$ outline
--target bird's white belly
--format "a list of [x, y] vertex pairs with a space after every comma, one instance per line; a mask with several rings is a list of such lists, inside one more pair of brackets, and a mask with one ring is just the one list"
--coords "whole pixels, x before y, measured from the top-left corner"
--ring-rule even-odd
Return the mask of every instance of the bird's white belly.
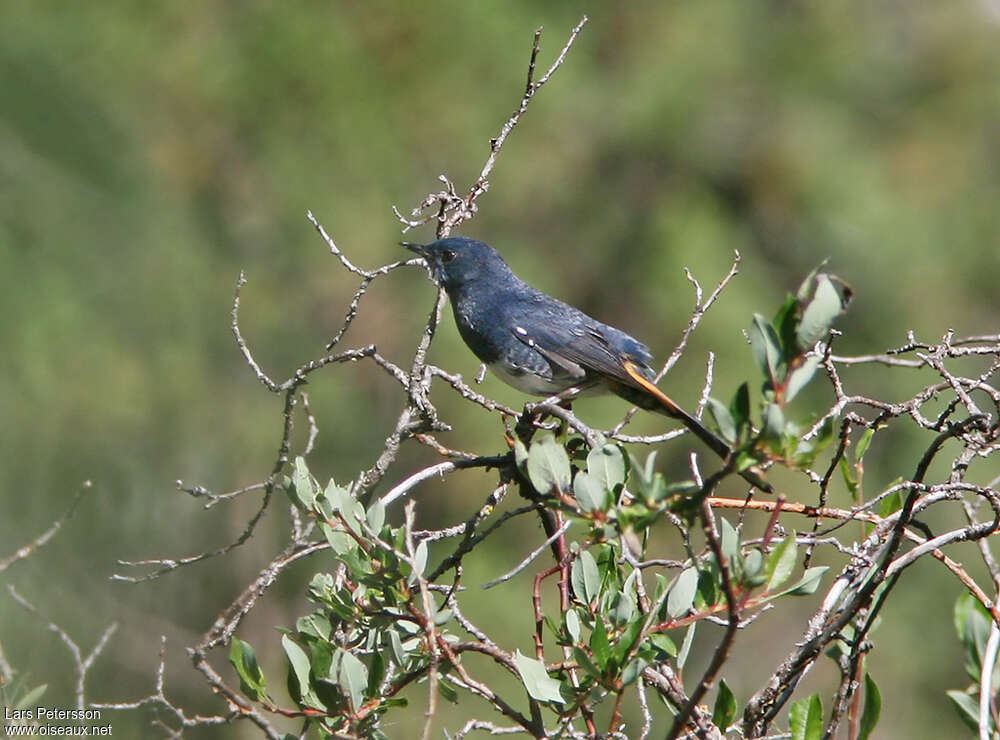
[[[528, 372], [515, 373], [510, 371], [503, 363], [498, 362], [487, 365], [488, 369], [499, 379], [514, 388], [524, 393], [537, 396], [549, 396], [557, 394], [576, 384], [570, 380], [565, 378], [554, 380]], [[600, 388], [588, 387], [583, 389], [580, 395], [594, 395], [602, 392]]]

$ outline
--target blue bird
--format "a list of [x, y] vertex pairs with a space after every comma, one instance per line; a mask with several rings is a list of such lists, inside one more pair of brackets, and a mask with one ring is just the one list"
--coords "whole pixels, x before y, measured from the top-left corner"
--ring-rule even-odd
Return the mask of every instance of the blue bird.
[[400, 243], [424, 258], [434, 278], [448, 293], [459, 332], [468, 347], [496, 376], [520, 391], [537, 396], [559, 395], [568, 400], [582, 394], [609, 391], [646, 410], [657, 411], [679, 420], [723, 459], [731, 453], [729, 446], [655, 386], [650, 349], [627, 333], [603, 323], [521, 281], [492, 246], [469, 238], [451, 237], [428, 244]]

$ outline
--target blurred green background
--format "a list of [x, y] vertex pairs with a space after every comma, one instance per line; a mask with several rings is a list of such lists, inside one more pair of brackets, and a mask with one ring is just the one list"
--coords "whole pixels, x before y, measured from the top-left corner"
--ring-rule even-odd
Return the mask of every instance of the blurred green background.
[[[284, 542], [286, 507], [275, 506], [250, 544], [226, 556], [139, 586], [108, 581], [119, 559], [189, 555], [232, 541], [255, 509], [257, 497], [207, 510], [174, 487], [175, 478], [222, 492], [266, 477], [280, 437], [280, 400], [260, 387], [234, 346], [228, 323], [234, 281], [246, 269], [241, 326], [261, 365], [276, 379], [319, 354], [340, 323], [356, 281], [338, 266], [303, 215], [310, 208], [353, 261], [369, 268], [404, 256], [391, 204], [408, 211], [447, 174], [464, 190], [479, 172], [491, 138], [521, 97], [533, 30], [545, 26], [540, 64], [548, 65], [584, 11], [592, 17], [562, 70], [538, 96], [505, 148], [476, 218], [462, 232], [497, 245], [522, 277], [643, 339], [663, 358], [678, 339], [693, 301], [684, 266], [710, 288], [740, 250], [743, 271], [705, 321], [665, 387], [689, 406], [696, 400], [708, 350], [716, 350], [718, 395], [726, 396], [751, 370], [740, 333], [754, 310], [767, 314], [823, 258], [858, 291], [838, 350], [861, 354], [904, 344], [907, 329], [932, 342], [950, 327], [962, 334], [996, 332], [1000, 179], [1000, 7], [994, 2], [590, 2], [248, 2], [162, 3], [7, 0], [0, 24], [0, 450], [0, 557], [42, 532], [87, 478], [95, 487], [56, 541], [3, 577], [88, 648], [110, 621], [121, 626], [91, 675], [89, 701], [121, 701], [150, 693], [160, 634], [168, 636], [168, 693], [190, 711], [221, 712], [183, 653]], [[870, 663], [888, 707], [879, 738], [946, 737], [963, 732], [942, 691], [963, 684], [962, 659], [949, 620], [958, 585], [927, 563], [906, 573]], [[346, 481], [374, 459], [402, 401], [391, 380], [364, 364], [327, 368], [307, 387], [321, 433], [310, 466], [316, 475]], [[372, 287], [346, 345], [374, 344], [396, 362], [406, 362], [433, 300], [433, 289], [416, 269], [397, 271]], [[33, 683], [49, 683], [46, 704], [69, 707], [73, 680], [66, 648], [3, 593], [0, 597], [0, 641], [9, 661]], [[744, 640], [730, 682], [742, 703], [787, 650], [810, 603], [796, 613], [767, 615]], [[300, 566], [261, 603], [241, 630], [281, 685], [275, 625], [289, 624], [307, 608], [301, 583], [326, 560]], [[493, 477], [472, 472], [418, 491], [422, 525], [465, 519], [488, 493]], [[456, 429], [442, 441], [489, 454], [501, 449], [500, 424], [440, 391], [441, 410]], [[469, 581], [482, 582], [511, 567], [541, 534], [534, 522], [518, 519]], [[478, 595], [472, 615], [516, 624], [511, 603], [529, 610], [528, 592], [516, 583]], [[449, 315], [432, 348], [432, 361], [471, 378], [478, 365], [461, 344]], [[855, 387], [902, 399], [914, 377], [853, 371]], [[593, 400], [577, 408], [591, 423], [610, 423], [624, 408], [616, 400]], [[149, 715], [111, 715], [118, 737], [149, 736]], [[471, 699], [443, 710], [441, 725], [453, 730], [484, 705]], [[434, 456], [414, 444], [390, 476], [395, 481]], [[909, 473], [886, 458], [869, 465], [870, 486]], [[191, 732], [194, 737], [255, 737], [249, 727]], [[809, 685], [830, 695], [833, 673], [821, 664]], [[490, 378], [483, 390], [512, 404], [523, 400]], [[423, 714], [423, 688], [412, 692], [413, 718]], [[635, 431], [662, 429], [662, 419], [639, 419]], [[529, 648], [521, 629], [507, 646]]]

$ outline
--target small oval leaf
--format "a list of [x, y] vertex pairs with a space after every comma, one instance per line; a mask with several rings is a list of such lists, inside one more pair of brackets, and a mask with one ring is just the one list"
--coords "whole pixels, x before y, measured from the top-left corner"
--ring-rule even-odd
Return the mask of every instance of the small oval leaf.
[[616, 488], [624, 483], [625, 477], [625, 462], [621, 451], [615, 444], [605, 444], [589, 452], [587, 459], [587, 472], [596, 479], [605, 490], [613, 492]]
[[565, 450], [555, 439], [551, 433], [546, 433], [531, 445], [528, 455], [527, 466], [528, 476], [532, 484], [538, 492], [544, 495], [550, 493], [554, 489], [564, 493], [570, 489], [570, 479], [571, 473], [569, 459]]
[[549, 701], [561, 704], [564, 702], [559, 689], [560, 685], [558, 681], [550, 677], [547, 673], [544, 664], [537, 660], [527, 657], [517, 649], [514, 656], [514, 661], [526, 690], [533, 699], [540, 701]]
[[297, 456], [294, 462], [294, 469], [292, 478], [293, 482], [295, 500], [303, 509], [310, 510], [313, 508], [315, 501], [315, 490], [310, 473], [302, 456]]
[[882, 704], [880, 691], [869, 673], [865, 673], [865, 702], [859, 729], [858, 740], [867, 740], [877, 724], [880, 717]]
[[713, 711], [712, 722], [724, 733], [731, 724], [736, 715], [737, 705], [735, 697], [724, 679], [720, 679], [718, 693]]
[[851, 293], [849, 286], [838, 278], [825, 273], [820, 273], [815, 276], [815, 291], [804, 309], [796, 333], [797, 342], [800, 350], [807, 350], [813, 347], [817, 342], [825, 339], [833, 323], [844, 311], [850, 299]]
[[567, 633], [574, 643], [579, 643], [581, 632], [581, 626], [579, 618], [575, 610], [571, 609], [565, 613], [565, 624]]
[[573, 483], [573, 490], [580, 507], [585, 511], [606, 510], [607, 506], [608, 492], [596, 477], [586, 472], [581, 471], [577, 473]]
[[781, 362], [782, 352], [779, 338], [772, 325], [761, 314], [755, 314], [750, 328], [748, 332], [752, 350], [755, 360], [762, 371], [767, 377], [778, 381], [782, 380], [779, 374], [779, 366]]
[[697, 590], [699, 577], [698, 570], [692, 566], [681, 572], [667, 596], [666, 610], [669, 617], [676, 619], [686, 614], [692, 607]]
[[803, 363], [790, 373], [785, 386], [784, 397], [786, 402], [790, 402], [809, 382], [814, 376], [821, 360], [820, 356], [815, 355], [807, 357]]
[[707, 408], [724, 440], [732, 444], [736, 443], [738, 438], [738, 430], [737, 423], [730, 411], [723, 403], [712, 397], [707, 398]]
[[583, 549], [574, 561], [571, 571], [571, 580], [577, 597], [589, 605], [600, 595], [600, 574], [595, 560], [589, 551]]
[[821, 740], [823, 727], [822, 703], [818, 693], [814, 693], [809, 697], [792, 704], [789, 713], [789, 723], [793, 740]]
[[797, 557], [795, 535], [794, 530], [768, 554], [766, 572], [768, 576], [766, 591], [773, 592], [786, 582], [794, 569]]

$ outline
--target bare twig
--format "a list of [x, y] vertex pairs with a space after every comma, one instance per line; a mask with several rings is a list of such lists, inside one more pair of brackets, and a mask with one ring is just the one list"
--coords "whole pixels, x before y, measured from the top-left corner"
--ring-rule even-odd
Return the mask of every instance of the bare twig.
[[13, 564], [30, 556], [44, 546], [59, 532], [62, 527], [73, 515], [80, 501], [86, 492], [92, 489], [92, 484], [90, 480], [82, 482], [80, 490], [74, 496], [65, 512], [50, 525], [48, 529], [27, 544], [19, 548], [12, 554], [0, 560], [0, 573], [4, 572]]
[[[585, 15], [571, 32], [568, 39], [547, 71], [536, 81], [534, 77], [542, 32], [541, 27], [535, 31], [528, 68], [526, 87], [518, 106], [501, 128], [498, 134], [490, 140], [490, 150], [479, 175], [464, 198], [459, 196], [453, 183], [444, 175], [438, 176], [445, 187], [442, 191], [430, 194], [413, 209], [409, 218], [405, 217], [394, 207], [394, 212], [404, 227], [404, 233], [411, 228], [424, 224], [433, 219], [437, 219], [437, 237], [443, 238], [464, 221], [472, 217], [476, 211], [476, 200], [489, 190], [489, 177], [495, 166], [501, 149], [527, 109], [536, 92], [549, 81], [562, 64], [588, 19]], [[437, 210], [433, 215], [425, 215], [426, 211]]]
[[527, 556], [513, 569], [501, 576], [482, 585], [482, 589], [488, 589], [507, 581], [511, 579], [521, 572], [535, 559], [570, 528], [572, 521], [567, 520], [544, 542]]
[[[117, 629], [117, 623], [111, 623], [104, 631], [91, 651], [85, 657], [79, 646], [69, 635], [65, 630], [51, 620], [46, 620], [47, 629], [55, 633], [71, 653], [76, 671], [75, 697], [77, 710], [85, 710], [88, 706], [85, 696], [85, 689], [86, 677], [95, 660], [100, 656], [111, 637]], [[8, 585], [8, 590], [12, 598], [22, 607], [29, 612], [45, 619], [40, 613], [38, 609], [17, 592], [13, 585]]]

